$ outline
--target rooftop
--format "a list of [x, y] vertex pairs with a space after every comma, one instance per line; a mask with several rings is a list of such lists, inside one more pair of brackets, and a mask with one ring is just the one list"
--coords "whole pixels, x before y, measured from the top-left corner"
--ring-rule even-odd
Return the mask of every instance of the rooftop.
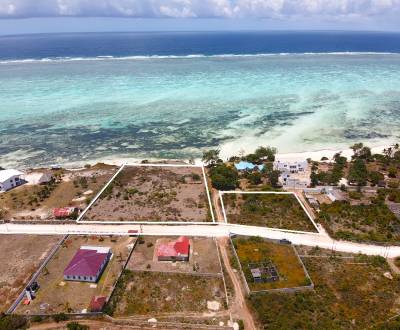
[[15, 176], [19, 176], [24, 174], [24, 173], [14, 169], [8, 169], [6, 170], [0, 170], [0, 182], [3, 182], [8, 180], [12, 177]]
[[64, 275], [68, 276], [96, 276], [105, 260], [108, 256], [110, 249], [109, 247], [82, 246], [76, 253], [64, 271]]
[[180, 236], [177, 241], [166, 243], [168, 244], [161, 244], [158, 248], [157, 252], [157, 256], [171, 257], [184, 256], [188, 256], [190, 251], [190, 243], [188, 238], [184, 236]]

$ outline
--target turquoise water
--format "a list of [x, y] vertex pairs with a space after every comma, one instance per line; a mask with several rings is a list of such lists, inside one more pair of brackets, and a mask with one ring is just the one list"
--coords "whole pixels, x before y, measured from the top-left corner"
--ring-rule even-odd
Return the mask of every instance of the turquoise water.
[[400, 135], [400, 54], [286, 54], [257, 56], [136, 57], [115, 59], [72, 59], [21, 61], [0, 61], [0, 164], [30, 166], [118, 157], [147, 158], [176, 158], [199, 157], [202, 149], [219, 146], [225, 156], [242, 150], [250, 151], [259, 145], [274, 145], [283, 153], [345, 148], [354, 142], [362, 141], [371, 145], [380, 145], [398, 140]]

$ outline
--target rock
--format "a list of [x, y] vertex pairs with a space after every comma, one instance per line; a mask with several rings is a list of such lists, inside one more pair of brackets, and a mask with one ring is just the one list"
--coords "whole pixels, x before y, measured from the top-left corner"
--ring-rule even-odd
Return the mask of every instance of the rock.
[[214, 311], [219, 311], [221, 306], [221, 304], [217, 301], [207, 301], [207, 309]]
[[393, 280], [393, 277], [391, 273], [390, 272], [386, 272], [382, 275], [385, 277], [391, 280]]
[[157, 323], [157, 320], [154, 318], [150, 318], [152, 319], [148, 319], [148, 323]]
[[87, 191], [86, 191], [82, 194], [85, 195], [89, 195], [93, 194], [93, 190], [89, 190]]
[[168, 302], [172, 300], [172, 297], [168, 296], [165, 298], [165, 302], [166, 301]]
[[224, 322], [222, 321], [220, 321], [219, 324], [219, 326], [222, 326], [220, 327], [224, 326]]

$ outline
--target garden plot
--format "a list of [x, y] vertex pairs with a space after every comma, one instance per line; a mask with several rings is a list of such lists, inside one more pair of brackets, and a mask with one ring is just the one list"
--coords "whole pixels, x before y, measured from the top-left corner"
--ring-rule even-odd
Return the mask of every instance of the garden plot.
[[58, 236], [24, 235], [0, 235], [0, 268], [0, 312], [5, 312], [10, 306], [35, 272], [51, 251], [62, 238]]
[[257, 237], [243, 238], [232, 238], [232, 240], [238, 259], [250, 292], [261, 291], [275, 289], [308, 287], [312, 285], [311, 281], [294, 249], [291, 245], [274, 243]]
[[307, 252], [303, 249], [303, 253], [308, 255], [302, 259], [315, 285], [313, 290], [290, 294], [279, 292], [272, 292], [255, 294], [250, 296], [249, 303], [258, 318], [260, 328], [278, 329], [390, 329], [384, 325], [384, 321], [400, 313], [400, 302], [398, 298], [400, 293], [400, 280], [398, 275], [392, 274], [384, 258], [359, 255], [338, 255], [329, 250], [324, 250], [316, 248], [307, 248]]
[[202, 167], [194, 166], [144, 165], [136, 165], [134, 166], [125, 166], [111, 184], [107, 187], [99, 198], [87, 212], [82, 220], [95, 221], [117, 221], [121, 222], [128, 221], [144, 222], [151, 221], [176, 221], [183, 222], [188, 221], [199, 222], [212, 221], [212, 214], [209, 206], [209, 199], [203, 174]]
[[0, 218], [20, 220], [54, 220], [53, 209], [67, 207], [75, 207], [83, 210], [95, 195], [111, 178], [117, 171], [117, 166], [98, 164], [91, 167], [77, 170], [67, 170], [47, 171], [55, 178], [51, 182], [41, 185], [23, 185], [9, 191], [0, 195]]
[[[69, 313], [77, 313], [86, 312], [93, 296], [109, 296], [128, 258], [135, 239], [128, 237], [118, 237], [70, 236], [62, 245], [44, 268], [38, 277], [37, 281], [40, 286], [35, 299], [28, 305], [20, 304], [15, 312], [21, 314], [46, 314]], [[63, 276], [64, 270], [81, 246], [92, 246], [111, 247], [112, 256], [106, 267], [102, 273], [97, 283], [74, 281], [66, 281]]]
[[127, 269], [134, 271], [145, 271], [168, 272], [172, 272], [194, 274], [203, 274], [221, 276], [221, 268], [219, 260], [217, 247], [215, 242], [212, 238], [196, 237], [188, 237], [190, 242], [190, 253], [188, 261], [178, 262], [158, 261], [157, 252], [160, 244], [167, 244], [176, 241], [179, 237], [167, 237], [145, 236], [139, 239], [128, 263]]
[[294, 194], [290, 193], [233, 192], [220, 192], [223, 203], [225, 217], [227, 222], [236, 224], [257, 226], [302, 231], [317, 232], [316, 227]]

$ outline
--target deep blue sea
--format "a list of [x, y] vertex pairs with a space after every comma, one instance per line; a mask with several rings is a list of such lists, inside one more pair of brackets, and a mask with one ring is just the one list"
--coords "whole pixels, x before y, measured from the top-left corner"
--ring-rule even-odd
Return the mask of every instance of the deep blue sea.
[[0, 37], [0, 166], [32, 166], [122, 158], [178, 158], [199, 157], [204, 148], [220, 147], [224, 156], [251, 150], [260, 145], [274, 145], [283, 153], [345, 148], [355, 142], [362, 141], [374, 147], [400, 140], [400, 34], [363, 32], [209, 32], [205, 33], [179, 32], [173, 33], [110, 33], [29, 35]]

